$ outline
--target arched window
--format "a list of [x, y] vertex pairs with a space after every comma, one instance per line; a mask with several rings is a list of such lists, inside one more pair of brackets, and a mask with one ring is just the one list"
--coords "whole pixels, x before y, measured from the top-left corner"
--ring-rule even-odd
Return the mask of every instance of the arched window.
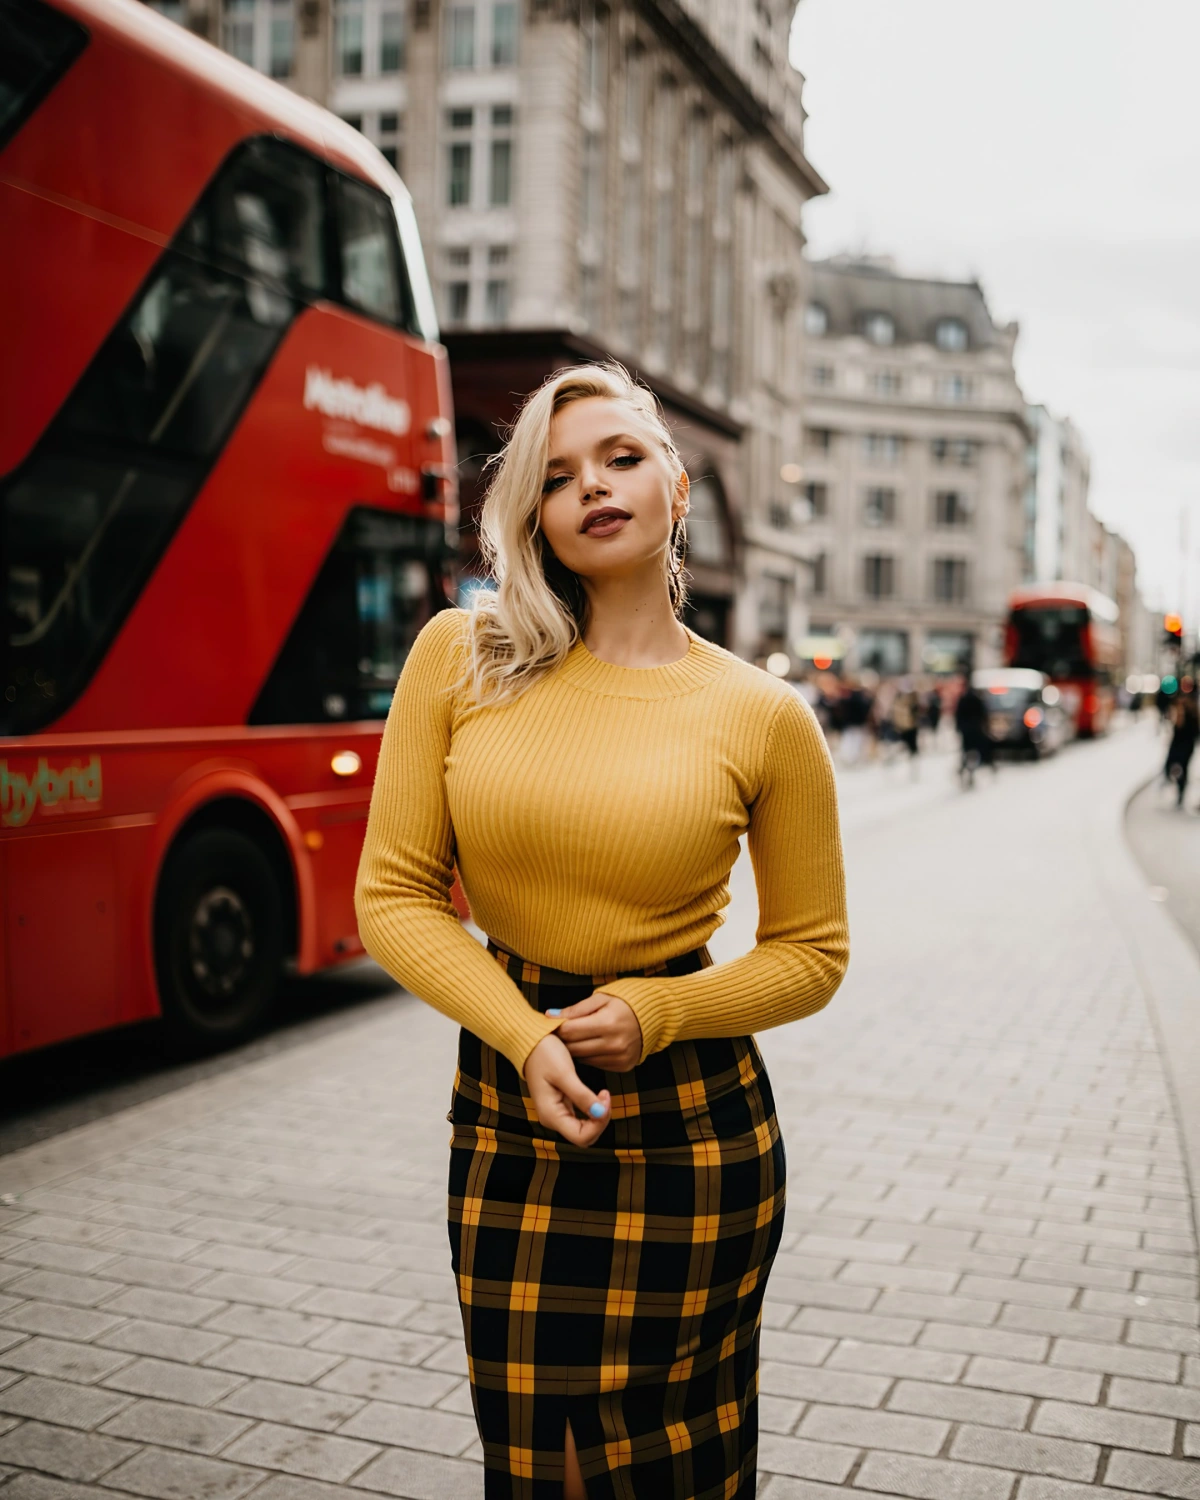
[[891, 315], [884, 312], [874, 311], [866, 314], [862, 321], [862, 331], [867, 340], [879, 346], [891, 346], [895, 341], [895, 324]]
[[821, 303], [813, 301], [808, 303], [805, 310], [804, 325], [805, 333], [812, 337], [821, 337], [825, 335], [828, 329], [828, 314], [826, 309]]

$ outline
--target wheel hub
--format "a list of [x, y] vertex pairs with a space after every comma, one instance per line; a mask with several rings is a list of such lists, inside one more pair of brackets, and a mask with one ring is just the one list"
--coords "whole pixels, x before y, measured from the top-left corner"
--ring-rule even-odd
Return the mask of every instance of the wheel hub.
[[188, 932], [189, 967], [194, 981], [204, 994], [217, 1001], [226, 1001], [233, 997], [251, 968], [255, 950], [253, 923], [249, 909], [236, 891], [222, 885], [205, 893], [196, 904]]

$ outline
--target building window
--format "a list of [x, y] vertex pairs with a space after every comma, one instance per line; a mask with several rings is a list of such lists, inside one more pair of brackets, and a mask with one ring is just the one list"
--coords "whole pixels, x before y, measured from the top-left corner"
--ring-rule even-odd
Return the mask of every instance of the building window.
[[291, 0], [275, 0], [271, 7], [269, 73], [272, 78], [285, 79], [292, 74], [294, 55], [294, 24]]
[[804, 496], [808, 506], [809, 514], [811, 519], [821, 519], [826, 517], [828, 513], [828, 485], [823, 482], [817, 482], [809, 481], [804, 488]]
[[805, 310], [804, 323], [804, 332], [811, 337], [823, 337], [828, 331], [829, 321], [827, 309], [820, 303], [814, 301], [808, 303]]
[[453, 279], [446, 282], [446, 320], [448, 325], [462, 325], [468, 321], [470, 297], [470, 281], [463, 279]]
[[861, 326], [864, 337], [870, 342], [879, 346], [891, 346], [895, 341], [895, 324], [891, 316], [883, 312], [870, 312], [864, 315]]
[[585, 6], [580, 25], [583, 39], [581, 89], [584, 100], [599, 101], [603, 98], [607, 69], [607, 11], [598, 11], [596, 5], [590, 1]]
[[511, 205], [512, 193], [513, 143], [511, 135], [513, 120], [513, 110], [511, 105], [492, 106], [491, 119], [493, 134], [490, 151], [490, 171], [489, 204], [494, 207], [505, 207]]
[[223, 19], [223, 47], [226, 52], [250, 66], [254, 66], [254, 28], [255, 0], [226, 0]]
[[486, 320], [492, 327], [507, 323], [509, 311], [509, 280], [496, 278], [488, 280], [486, 284]]
[[651, 286], [653, 315], [652, 342], [659, 363], [666, 364], [672, 358], [674, 325], [672, 302], [675, 289], [675, 159], [680, 147], [678, 90], [672, 80], [663, 77], [658, 83], [653, 103], [653, 135], [654, 165], [653, 182], [656, 199], [654, 210], [654, 266]]
[[940, 399], [955, 404], [969, 403], [973, 398], [973, 382], [966, 376], [959, 374], [953, 374], [939, 378], [938, 393]]
[[863, 587], [866, 597], [877, 600], [889, 599], [894, 596], [895, 586], [895, 560], [892, 556], [871, 554], [863, 558]]
[[934, 525], [940, 528], [963, 527], [969, 524], [971, 513], [966, 497], [958, 490], [936, 491], [934, 498]]
[[946, 352], [958, 353], [967, 350], [969, 342], [968, 331], [964, 322], [956, 318], [941, 318], [935, 326], [934, 339], [937, 348]]
[[863, 439], [863, 453], [867, 462], [882, 465], [892, 465], [899, 462], [903, 452], [903, 439], [898, 434], [866, 433]]
[[891, 526], [896, 522], [896, 492], [894, 488], [872, 487], [865, 491], [863, 520], [866, 526], [872, 527]]
[[732, 379], [731, 351], [734, 340], [732, 245], [736, 159], [733, 141], [727, 136], [721, 136], [716, 150], [711, 262], [710, 354], [709, 385], [718, 399], [725, 400], [729, 397]]
[[826, 365], [818, 365], [810, 368], [809, 375], [810, 384], [818, 388], [828, 388], [833, 386], [835, 382], [835, 371], [833, 367]]
[[401, 144], [401, 137], [403, 129], [403, 116], [398, 112], [380, 112], [378, 119], [378, 130], [374, 138], [382, 154], [392, 167], [398, 171], [403, 171]]
[[517, 6], [509, 0], [493, 4], [491, 16], [492, 24], [490, 53], [492, 66], [497, 67], [513, 66], [516, 62], [517, 46]]
[[874, 394], [884, 397], [893, 397], [898, 395], [902, 388], [902, 378], [899, 372], [892, 370], [873, 371], [870, 376], [870, 387]]
[[826, 594], [828, 585], [827, 572], [827, 555], [822, 551], [813, 557], [811, 565], [811, 594], [816, 597], [821, 597]]
[[361, 76], [363, 72], [363, 13], [361, 0], [337, 0], [335, 15], [335, 52], [337, 71], [344, 76]]
[[967, 564], [966, 559], [943, 557], [933, 559], [933, 596], [936, 601], [946, 603], [964, 603], [967, 597]]
[[858, 634], [857, 647], [860, 666], [865, 670], [873, 671], [882, 676], [891, 677], [903, 675], [909, 668], [909, 642], [907, 632], [895, 630], [861, 630]]
[[788, 611], [790, 584], [789, 579], [768, 573], [761, 575], [758, 604], [758, 622], [760, 635], [768, 637], [783, 638], [787, 633]]
[[475, 65], [476, 6], [469, 4], [452, 4], [446, 12], [446, 58], [448, 67], [454, 69], [472, 69]]
[[805, 429], [805, 446], [807, 451], [814, 454], [828, 455], [832, 452], [833, 434], [829, 428], [812, 428]]
[[934, 462], [940, 464], [953, 464], [962, 467], [973, 467], [978, 461], [980, 444], [976, 440], [937, 438], [931, 442], [931, 452]]
[[472, 146], [470, 142], [457, 142], [450, 145], [449, 152], [448, 202], [450, 206], [464, 206], [469, 204], [471, 191]]
[[393, 6], [383, 10], [380, 16], [379, 73], [386, 75], [403, 71], [406, 65], [406, 18], [404, 9]]

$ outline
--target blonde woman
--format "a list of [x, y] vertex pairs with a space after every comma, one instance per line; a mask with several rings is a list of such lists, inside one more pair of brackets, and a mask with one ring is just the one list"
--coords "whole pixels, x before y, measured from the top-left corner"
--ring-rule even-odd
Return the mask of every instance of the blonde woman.
[[[688, 476], [654, 397], [617, 366], [565, 369], [526, 401], [495, 471], [482, 514], [482, 540], [499, 586], [470, 612], [445, 611], [424, 628], [404, 669], [386, 728], [359, 877], [358, 912], [364, 945], [400, 982], [463, 1026], [452, 1107], [449, 1227], [489, 1500], [732, 1500], [755, 1496], [757, 1358], [762, 1296], [784, 1223], [784, 1158], [769, 1084], [751, 1032], [819, 1011], [838, 987], [849, 955], [842, 864], [831, 764], [812, 712], [790, 688], [689, 632], [679, 621]], [[704, 946], [729, 899], [727, 877], [747, 832], [761, 907], [757, 946], [737, 961], [713, 967]], [[488, 951], [461, 928], [449, 895], [456, 862]]]

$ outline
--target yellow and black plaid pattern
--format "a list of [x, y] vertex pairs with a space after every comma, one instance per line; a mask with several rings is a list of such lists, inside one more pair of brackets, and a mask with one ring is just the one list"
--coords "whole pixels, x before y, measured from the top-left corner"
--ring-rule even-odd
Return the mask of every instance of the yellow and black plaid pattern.
[[[578, 1068], [588, 1086], [613, 1092], [613, 1120], [593, 1148], [578, 1149], [538, 1124], [523, 1081], [508, 1059], [463, 1030], [452, 1109], [449, 1224], [475, 1407], [486, 1459], [485, 1500], [561, 1500], [563, 1438], [570, 1420], [590, 1500], [751, 1500], [755, 1493], [758, 1347], [762, 1297], [783, 1229], [784, 1160], [769, 1083], [752, 1037], [677, 1042], [625, 1075]], [[488, 945], [538, 1011], [573, 1004], [616, 976], [563, 975]], [[703, 948], [649, 972], [691, 973], [712, 962]]]

